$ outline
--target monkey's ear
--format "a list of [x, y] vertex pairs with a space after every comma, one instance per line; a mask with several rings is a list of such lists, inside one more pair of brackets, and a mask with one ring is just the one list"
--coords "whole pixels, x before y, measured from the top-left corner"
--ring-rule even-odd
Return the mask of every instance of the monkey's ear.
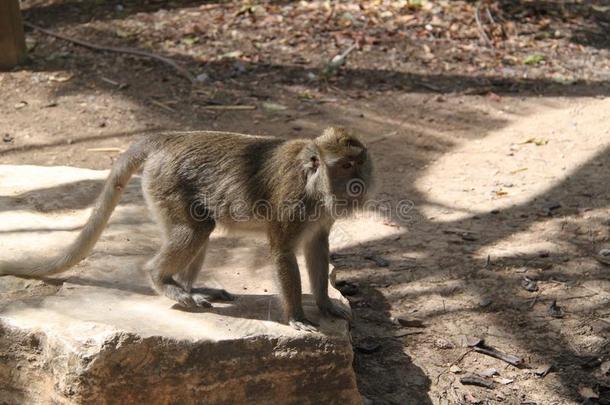
[[299, 155], [303, 170], [303, 173], [305, 181], [305, 189], [307, 194], [311, 196], [326, 197], [331, 195], [331, 188], [327, 170], [327, 163], [323, 158], [321, 149], [315, 142], [311, 141], [306, 144]]
[[318, 169], [320, 164], [319, 157], [316, 155], [312, 155], [310, 158], [310, 163], [311, 169], [315, 170], [314, 171]]
[[300, 156], [304, 171], [307, 176], [308, 177], [314, 174], [318, 171], [320, 167], [321, 161], [320, 153], [317, 147], [313, 143], [309, 143], [311, 144], [306, 145], [301, 152]]

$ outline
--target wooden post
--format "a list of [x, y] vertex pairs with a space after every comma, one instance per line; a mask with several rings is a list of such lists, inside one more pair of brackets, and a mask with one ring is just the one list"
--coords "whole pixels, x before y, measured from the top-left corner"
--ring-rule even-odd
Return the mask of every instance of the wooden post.
[[25, 40], [19, 4], [19, 0], [0, 0], [0, 69], [9, 69], [25, 60], [26, 54]]

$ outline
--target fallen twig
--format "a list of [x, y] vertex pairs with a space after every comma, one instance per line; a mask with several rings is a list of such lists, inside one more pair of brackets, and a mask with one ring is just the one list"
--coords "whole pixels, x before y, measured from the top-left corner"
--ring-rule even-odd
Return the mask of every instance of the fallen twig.
[[330, 7], [331, 7], [330, 11], [327, 16], [324, 22], [325, 27], [335, 15], [336, 11], [336, 6], [334, 2], [332, 2]]
[[55, 37], [81, 46], [95, 50], [133, 55], [156, 60], [166, 64], [170, 66], [180, 73], [184, 77], [192, 83], [195, 83], [195, 79], [187, 69], [177, 64], [174, 60], [152, 53], [136, 49], [130, 48], [99, 45], [86, 41], [70, 37], [41, 27], [26, 21], [22, 23], [28, 27], [41, 32], [47, 35]]
[[540, 293], [538, 293], [532, 300], [532, 301], [529, 306], [529, 308], [533, 308], [536, 304], [537, 303], [540, 296]]
[[472, 349], [469, 349], [466, 351], [461, 355], [454, 361], [450, 364], [450, 366], [454, 365], [458, 365], [465, 357], [467, 355], [473, 351]]
[[358, 47], [358, 43], [356, 41], [342, 53], [337, 55], [330, 60], [327, 64], [322, 72], [324, 76], [330, 76], [335, 74], [338, 70], [346, 61], [349, 54]]
[[486, 4], [485, 8], [486, 14], [489, 20], [492, 24], [494, 24], [496, 23], [495, 20], [492, 15], [488, 4], [487, 6]]
[[479, 33], [481, 37], [484, 41], [490, 48], [494, 48], [494, 47], [484, 28], [480, 18], [480, 12], [482, 4], [482, 0], [479, 0], [476, 7], [475, 12], [475, 18], [479, 32]]
[[554, 367], [552, 364], [549, 364], [539, 368], [538, 370], [534, 371], [534, 374], [541, 378], [543, 378], [547, 375], [552, 371]]
[[202, 107], [202, 108], [210, 110], [252, 110], [256, 109], [256, 106], [252, 105], [207, 105]]
[[128, 84], [124, 83], [117, 82], [113, 80], [103, 76], [101, 76], [100, 79], [105, 82], [112, 85], [117, 87], [120, 90], [125, 88], [128, 87]]
[[151, 100], [151, 103], [160, 107], [171, 112], [175, 112], [176, 110], [173, 108], [161, 102], [155, 100]]
[[364, 256], [365, 259], [373, 261], [377, 266], [382, 267], [388, 267], [390, 263], [385, 259], [377, 255], [373, 254], [368, 254]]
[[495, 387], [493, 383], [484, 379], [483, 378], [472, 375], [468, 375], [461, 378], [460, 377], [460, 382], [465, 385], [474, 385], [490, 389], [492, 389]]
[[416, 81], [415, 84], [438, 93], [444, 93], [445, 91], [441, 88], [431, 84], [421, 81]]
[[472, 349], [468, 349], [468, 350], [463, 353], [463, 354], [459, 356], [459, 358], [454, 361], [443, 371], [437, 375], [436, 380], [436, 384], [438, 384], [441, 376], [451, 371], [451, 367], [459, 364], [465, 357], [467, 355], [473, 351]]
[[504, 353], [486, 345], [482, 342], [472, 348], [477, 352], [482, 353], [501, 360], [505, 362], [514, 366], [519, 367], [523, 365], [525, 361], [521, 357], [509, 354]]
[[368, 142], [367, 142], [369, 145], [374, 143], [383, 141], [384, 140], [397, 134], [399, 132], [397, 131], [392, 131], [390, 132]]
[[589, 298], [599, 295], [599, 293], [591, 293], [593, 294], [588, 294], [576, 296], [571, 296], [563, 298], [561, 299], [564, 301], [576, 299], [580, 299]]
[[398, 338], [410, 335], [421, 334], [424, 332], [420, 330], [412, 330], [406, 329], [402, 329], [397, 331], [391, 336]]
[[116, 147], [103, 147], [99, 148], [91, 148], [87, 149], [87, 152], [105, 152], [120, 153], [124, 152], [124, 149], [123, 149]]

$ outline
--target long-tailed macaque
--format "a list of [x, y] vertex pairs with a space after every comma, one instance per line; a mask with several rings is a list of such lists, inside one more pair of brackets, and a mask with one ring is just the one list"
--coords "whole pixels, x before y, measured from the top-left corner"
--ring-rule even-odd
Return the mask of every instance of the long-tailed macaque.
[[146, 265], [156, 290], [186, 307], [210, 307], [209, 299], [233, 299], [225, 290], [214, 291], [191, 288], [203, 264], [209, 237], [217, 224], [227, 228], [257, 230], [267, 234], [285, 314], [290, 325], [297, 329], [314, 331], [316, 326], [306, 318], [301, 304], [301, 283], [295, 252], [302, 245], [315, 300], [322, 313], [349, 319], [350, 311], [328, 298], [329, 232], [337, 216], [348, 213], [365, 198], [366, 192], [372, 185], [373, 169], [367, 148], [344, 128], [330, 127], [315, 139], [284, 140], [276, 138], [212, 131], [164, 133], [138, 140], [116, 160], [89, 220], [77, 238], [66, 251], [55, 257], [33, 263], [0, 261], [0, 275], [15, 275], [27, 277], [41, 277], [65, 271], [86, 257], [100, 236], [133, 173], [143, 166], [142, 187], [146, 202], [161, 230], [162, 245], [159, 251]]

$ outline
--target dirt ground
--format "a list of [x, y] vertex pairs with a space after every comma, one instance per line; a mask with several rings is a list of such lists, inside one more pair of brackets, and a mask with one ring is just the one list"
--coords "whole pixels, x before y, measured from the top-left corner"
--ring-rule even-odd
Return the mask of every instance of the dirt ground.
[[[123, 1], [23, 0], [25, 20], [66, 35], [100, 44], [143, 49], [175, 59], [198, 78], [194, 85], [165, 64], [122, 54], [97, 52], [37, 32], [27, 31], [30, 62], [10, 72], [0, 73], [0, 163], [9, 164], [67, 165], [105, 170], [134, 137], [160, 129], [212, 129], [271, 134], [286, 138], [316, 136], [326, 125], [346, 125], [361, 134], [375, 156], [380, 184], [378, 205], [391, 208], [382, 223], [397, 230], [392, 238], [371, 238], [364, 228], [350, 247], [333, 252], [332, 259], [355, 313], [353, 334], [358, 385], [367, 404], [448, 404], [473, 403], [545, 404], [610, 403], [610, 268], [595, 259], [598, 251], [610, 247], [610, 41], [610, 2], [488, 1], [479, 10], [473, 2], [452, 1], [282, 2]], [[522, 360], [517, 367], [468, 347], [475, 339]], [[328, 61], [355, 42], [358, 46], [338, 71], [327, 71]], [[489, 387], [462, 384], [461, 378], [477, 374]]]

